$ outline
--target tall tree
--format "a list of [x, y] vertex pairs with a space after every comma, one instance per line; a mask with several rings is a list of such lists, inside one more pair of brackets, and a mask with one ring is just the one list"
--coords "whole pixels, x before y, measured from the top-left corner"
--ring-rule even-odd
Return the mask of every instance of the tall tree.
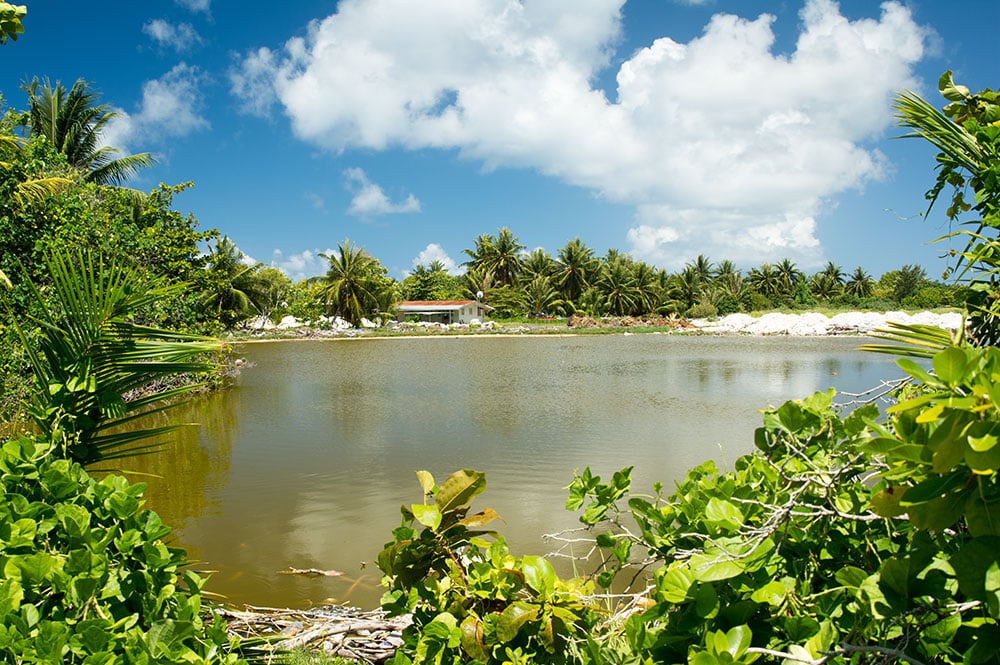
[[98, 96], [84, 80], [77, 80], [68, 91], [58, 80], [53, 86], [47, 79], [43, 84], [36, 78], [22, 88], [28, 93], [30, 132], [36, 136], [44, 136], [58, 151], [66, 156], [70, 165], [83, 171], [88, 181], [108, 185], [121, 185], [139, 170], [152, 165], [155, 161], [150, 152], [118, 157], [119, 152], [116, 148], [102, 144], [101, 136], [108, 123], [119, 115], [109, 105], [98, 103]]
[[330, 267], [323, 281], [324, 286], [323, 293], [328, 315], [340, 316], [355, 326], [360, 326], [362, 318], [373, 316], [390, 308], [394, 293], [391, 281], [386, 276], [386, 270], [378, 260], [368, 254], [363, 248], [352, 245], [349, 239], [345, 239], [338, 247], [335, 254], [321, 255], [329, 261]]
[[266, 295], [266, 284], [257, 276], [262, 264], [248, 264], [243, 254], [232, 240], [223, 235], [216, 243], [209, 257], [205, 291], [201, 304], [228, 329], [262, 311]]
[[558, 250], [557, 256], [555, 280], [565, 299], [571, 302], [577, 303], [583, 293], [591, 284], [596, 275], [600, 263], [595, 257], [592, 249], [588, 247], [577, 237]]
[[862, 267], [858, 266], [847, 279], [844, 284], [844, 292], [848, 295], [860, 298], [866, 298], [872, 295], [874, 286], [874, 282], [871, 276]]
[[464, 264], [474, 270], [481, 271], [484, 276], [488, 275], [492, 284], [497, 287], [514, 285], [521, 269], [521, 252], [525, 247], [509, 229], [505, 227], [499, 230], [497, 236], [483, 234], [476, 238], [474, 249], [467, 249], [463, 252], [471, 259]]
[[796, 264], [786, 257], [775, 266], [781, 285], [781, 290], [783, 293], [790, 294], [794, 292], [797, 283], [802, 280], [805, 276], [802, 271], [797, 268]]

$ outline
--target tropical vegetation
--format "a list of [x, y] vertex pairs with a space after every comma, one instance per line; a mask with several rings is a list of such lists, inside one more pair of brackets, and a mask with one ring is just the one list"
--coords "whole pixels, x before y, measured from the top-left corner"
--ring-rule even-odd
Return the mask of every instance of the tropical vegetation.
[[[350, 322], [389, 316], [398, 298], [480, 297], [500, 315], [691, 316], [830, 303], [853, 307], [966, 305], [970, 328], [953, 334], [923, 326], [895, 327], [871, 351], [897, 354], [908, 377], [883, 413], [872, 403], [846, 413], [835, 408], [832, 390], [766, 410], [754, 450], [723, 472], [709, 462], [692, 469], [672, 493], [657, 484], [649, 494], [634, 494], [627, 467], [605, 481], [586, 468], [573, 476], [566, 505], [589, 531], [599, 558], [596, 574], [562, 579], [543, 556], [514, 556], [494, 528], [499, 516], [489, 507], [470, 514], [472, 502], [486, 487], [483, 473], [462, 469], [441, 482], [419, 471], [420, 500], [402, 508], [402, 522], [377, 558], [385, 583], [384, 609], [414, 618], [393, 661], [401, 663], [810, 663], [1000, 663], [1000, 380], [1000, 238], [1000, 106], [993, 90], [972, 93], [945, 73], [939, 87], [949, 104], [941, 111], [910, 92], [895, 102], [900, 124], [939, 149], [937, 181], [927, 196], [931, 207], [947, 189], [950, 216], [966, 243], [949, 270], [959, 286], [930, 281], [923, 267], [908, 264], [875, 279], [859, 266], [852, 271], [832, 262], [810, 276], [788, 259], [742, 270], [701, 255], [673, 274], [611, 248], [601, 257], [577, 237], [555, 252], [528, 251], [508, 227], [476, 237], [461, 275], [449, 274], [442, 263], [420, 266], [400, 283], [368, 252], [345, 239], [328, 257], [328, 273], [296, 284], [244, 256], [233, 241], [172, 209], [173, 197], [190, 185], [161, 186], [144, 195], [122, 187], [131, 173], [153, 161], [147, 153], [122, 157], [100, 146], [100, 134], [114, 114], [86, 84], [28, 83], [29, 110], [6, 110], [0, 124], [0, 350], [5, 422], [31, 418], [0, 445], [0, 654], [8, 662], [238, 663], [241, 647], [203, 600], [204, 577], [188, 568], [184, 552], [165, 544], [170, 529], [142, 505], [142, 488], [111, 472], [98, 479], [84, 467], [145, 451], [168, 429], [141, 425], [216, 372], [219, 344], [210, 336], [258, 317], [337, 315]], [[0, 44], [23, 33], [24, 7], [0, 3]]]

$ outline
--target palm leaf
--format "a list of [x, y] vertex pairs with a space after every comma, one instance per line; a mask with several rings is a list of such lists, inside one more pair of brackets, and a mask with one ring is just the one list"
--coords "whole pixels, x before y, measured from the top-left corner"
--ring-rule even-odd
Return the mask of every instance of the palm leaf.
[[[37, 287], [29, 283], [29, 289], [43, 313], [34, 319], [42, 331], [36, 350], [16, 321], [15, 326], [21, 336], [36, 381], [31, 416], [46, 435], [65, 442], [66, 454], [83, 462], [115, 458], [149, 450], [151, 445], [138, 445], [140, 441], [161, 436], [175, 427], [138, 428], [139, 420], [177, 405], [175, 400], [200, 387], [189, 383], [169, 390], [126, 401], [126, 394], [147, 389], [153, 382], [183, 374], [202, 374], [213, 369], [213, 363], [205, 359], [220, 348], [220, 343], [209, 338], [136, 325], [129, 319], [136, 311], [184, 287], [180, 285], [168, 286], [139, 272], [137, 268], [103, 260], [88, 253], [62, 250], [48, 252], [44, 259], [52, 281], [51, 307]], [[107, 432], [126, 425], [129, 431]]]
[[939, 327], [921, 324], [904, 324], [890, 321], [887, 328], [876, 330], [874, 336], [889, 343], [870, 343], [861, 346], [859, 350], [908, 357], [931, 358], [939, 352], [949, 347], [962, 345], [964, 338], [964, 325], [954, 332]]

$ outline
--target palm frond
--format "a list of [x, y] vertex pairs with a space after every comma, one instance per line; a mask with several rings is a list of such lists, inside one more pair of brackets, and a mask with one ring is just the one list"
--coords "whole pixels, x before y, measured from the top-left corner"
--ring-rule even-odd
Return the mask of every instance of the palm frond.
[[876, 330], [874, 336], [888, 343], [871, 343], [862, 345], [859, 350], [907, 357], [930, 358], [948, 347], [963, 345], [965, 336], [964, 325], [954, 332], [934, 326], [922, 324], [905, 324], [889, 321], [886, 328]]
[[[135, 312], [183, 286], [166, 286], [139, 273], [137, 268], [103, 260], [88, 253], [53, 250], [44, 257], [52, 282], [52, 308], [36, 286], [28, 284], [43, 313], [33, 320], [40, 326], [41, 336], [36, 346], [30, 345], [20, 325], [14, 323], [21, 336], [36, 383], [31, 415], [43, 432], [56, 440], [67, 439], [67, 454], [83, 462], [115, 458], [149, 449], [136, 443], [167, 432], [161, 427], [143, 429], [135, 427], [141, 418], [170, 408], [165, 399], [175, 400], [199, 387], [189, 384], [126, 402], [125, 394], [144, 390], [158, 381], [186, 373], [201, 374], [214, 369], [208, 357], [220, 348], [220, 343], [209, 338], [134, 325], [129, 319]], [[106, 430], [128, 424], [130, 431], [111, 433]]]

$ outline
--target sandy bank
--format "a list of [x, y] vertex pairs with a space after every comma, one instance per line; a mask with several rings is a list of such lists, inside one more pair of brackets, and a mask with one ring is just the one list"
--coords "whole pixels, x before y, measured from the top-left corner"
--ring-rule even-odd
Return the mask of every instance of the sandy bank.
[[883, 312], [845, 312], [830, 317], [817, 313], [790, 314], [770, 313], [757, 317], [744, 314], [732, 314], [716, 320], [697, 320], [691, 321], [699, 331], [723, 334], [734, 334], [816, 336], [850, 334], [867, 334], [886, 326], [890, 322], [905, 324], [919, 324], [930, 325], [952, 330], [959, 329], [963, 316], [958, 313], [937, 314], [925, 311], [911, 315], [901, 311]]

